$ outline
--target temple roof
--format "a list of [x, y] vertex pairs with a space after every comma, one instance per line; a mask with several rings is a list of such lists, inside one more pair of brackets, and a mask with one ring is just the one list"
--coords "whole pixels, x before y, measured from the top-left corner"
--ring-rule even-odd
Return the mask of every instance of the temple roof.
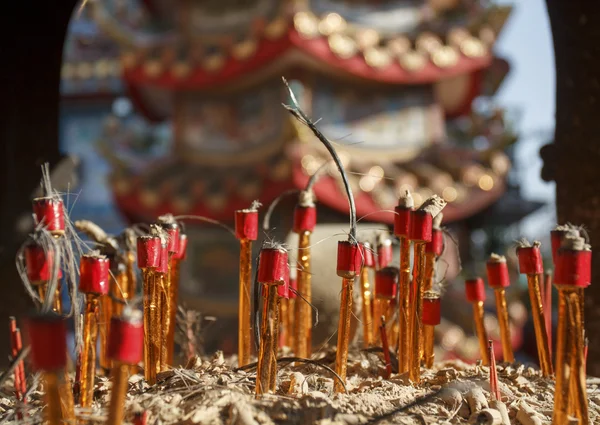
[[[200, 164], [189, 158], [175, 155], [165, 160], [156, 162], [136, 173], [113, 161], [116, 169], [111, 179], [117, 203], [123, 213], [131, 220], [151, 219], [164, 213], [201, 215], [227, 221], [232, 218], [234, 210], [245, 208], [255, 198], [267, 204], [287, 189], [303, 189], [311, 175], [329, 158], [319, 144], [291, 142], [264, 160], [243, 165], [225, 166], [220, 163]], [[350, 155], [340, 148], [339, 153], [345, 166], [356, 201], [358, 217], [366, 216], [366, 220], [391, 224], [394, 220], [391, 211], [396, 204], [400, 191], [410, 189], [417, 205], [435, 192], [449, 202], [444, 212], [445, 222], [460, 220], [470, 216], [490, 205], [503, 194], [505, 187], [504, 179], [510, 168], [510, 162], [504, 153], [494, 151], [484, 157], [474, 151], [434, 146], [409, 162], [397, 162], [384, 157], [376, 161], [363, 159], [359, 156]], [[313, 188], [320, 204], [341, 212], [347, 212], [348, 204], [337, 169], [331, 163]]]
[[150, 85], [173, 89], [208, 89], [231, 82], [235, 84], [240, 76], [250, 80], [272, 76], [297, 65], [334, 73], [338, 76], [350, 77], [389, 84], [416, 84], [429, 83], [488, 67], [492, 60], [491, 50], [511, 8], [491, 7], [465, 21], [450, 20], [448, 27], [430, 26], [431, 30], [400, 33], [346, 21], [340, 14], [333, 12], [316, 15], [308, 8], [300, 8], [290, 14], [289, 8], [282, 7], [279, 12], [246, 19], [242, 30], [212, 34], [201, 33], [193, 36], [185, 36], [173, 27], [161, 36], [154, 32], [145, 34], [120, 24], [100, 2], [94, 2], [94, 17], [103, 30], [122, 45], [124, 76], [129, 85]]
[[214, 48], [189, 48], [160, 45], [141, 50], [131, 50], [123, 54], [124, 78], [131, 84], [149, 84], [175, 90], [184, 89], [205, 89], [224, 84], [241, 76], [251, 79], [253, 73], [275, 74], [298, 65], [324, 70], [343, 76], [390, 84], [417, 84], [430, 83], [489, 67], [492, 60], [490, 40], [486, 39], [486, 33], [472, 34], [465, 30], [453, 32], [447, 41], [433, 34], [423, 34], [414, 41], [402, 36], [386, 40], [379, 39], [377, 32], [367, 31], [348, 34], [341, 31], [320, 31], [323, 22], [338, 20], [330, 15], [321, 20], [310, 14], [302, 12], [295, 15], [293, 25], [281, 18], [267, 25], [263, 37], [242, 40], [226, 49]]

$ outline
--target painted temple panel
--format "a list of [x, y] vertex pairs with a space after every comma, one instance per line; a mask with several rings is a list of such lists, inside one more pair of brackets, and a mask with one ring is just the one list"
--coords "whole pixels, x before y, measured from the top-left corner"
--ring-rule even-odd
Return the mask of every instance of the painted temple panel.
[[178, 149], [189, 154], [208, 155], [228, 155], [242, 152], [246, 154], [253, 152], [263, 153], [279, 147], [289, 137], [290, 121], [288, 114], [281, 105], [284, 100], [283, 86], [274, 84], [261, 87], [253, 92], [233, 96], [226, 98], [211, 98], [202, 93], [192, 92], [183, 92], [177, 95], [176, 104], [176, 114], [174, 118]]
[[408, 33], [413, 31], [422, 23], [422, 14], [421, 12], [423, 1], [419, 0], [398, 0], [371, 2], [367, 1], [316, 0], [309, 0], [308, 4], [312, 12], [319, 16], [323, 16], [330, 13], [335, 13], [345, 19], [348, 23], [353, 24], [359, 27], [372, 28], [384, 33]]
[[256, 30], [260, 30], [268, 22], [280, 15], [287, 1], [277, 0], [183, 0], [180, 12], [179, 21], [185, 34], [192, 37], [211, 38], [225, 37], [230, 38], [236, 35], [246, 36]]
[[324, 80], [316, 82], [313, 92], [312, 114], [316, 119], [321, 118], [320, 129], [334, 141], [340, 145], [367, 153], [379, 155], [386, 153], [392, 156], [412, 156], [433, 143], [444, 139], [444, 119], [441, 110], [434, 100], [431, 86], [425, 86], [386, 91], [345, 86], [335, 86]]

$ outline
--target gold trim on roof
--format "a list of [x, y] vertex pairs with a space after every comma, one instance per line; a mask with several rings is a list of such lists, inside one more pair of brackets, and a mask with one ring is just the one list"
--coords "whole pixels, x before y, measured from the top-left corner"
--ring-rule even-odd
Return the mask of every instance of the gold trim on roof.
[[332, 52], [337, 56], [343, 59], [349, 59], [356, 55], [358, 51], [358, 48], [355, 41], [351, 37], [339, 34], [335, 34], [331, 35], [328, 39], [329, 46]]
[[289, 26], [288, 18], [281, 16], [268, 23], [264, 30], [264, 34], [267, 39], [277, 39], [283, 36], [286, 32]]
[[236, 44], [232, 48], [232, 56], [237, 60], [244, 60], [254, 55], [257, 49], [258, 44], [255, 39], [247, 39]]
[[307, 39], [311, 39], [319, 36], [319, 22], [318, 18], [311, 13], [307, 12], [299, 12], [295, 14], [293, 19], [295, 28], [302, 37]]
[[473, 58], [479, 58], [484, 56], [487, 54], [487, 50], [483, 43], [479, 39], [472, 37], [470, 37], [462, 41], [460, 45], [460, 50], [466, 57]]
[[401, 56], [399, 60], [402, 67], [411, 72], [417, 71], [421, 69], [426, 65], [427, 59], [424, 54], [417, 51], [409, 51]]
[[369, 48], [364, 53], [365, 62], [370, 66], [374, 68], [384, 68], [391, 64], [392, 60], [391, 56], [386, 50], [379, 48]]
[[431, 57], [433, 63], [440, 68], [448, 68], [456, 65], [459, 59], [459, 54], [457, 50], [453, 47], [449, 46], [443, 46], [438, 49], [434, 51]]

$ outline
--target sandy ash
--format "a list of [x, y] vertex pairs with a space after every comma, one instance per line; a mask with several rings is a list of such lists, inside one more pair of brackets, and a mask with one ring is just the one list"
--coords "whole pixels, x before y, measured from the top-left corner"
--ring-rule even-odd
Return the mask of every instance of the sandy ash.
[[[394, 374], [390, 380], [382, 379], [383, 365], [380, 355], [357, 350], [350, 352], [347, 386], [348, 394], [333, 394], [333, 378], [328, 372], [314, 365], [287, 365], [279, 368], [277, 392], [255, 399], [255, 370], [235, 371], [235, 357], [225, 358], [219, 352], [211, 358], [195, 358], [184, 368], [179, 368], [159, 374], [157, 386], [150, 388], [139, 373], [130, 377], [128, 395], [125, 407], [125, 423], [132, 423], [135, 412], [147, 412], [148, 424], [208, 424], [215, 425], [302, 424], [306, 423], [352, 425], [375, 423], [386, 424], [453, 424], [476, 423], [474, 414], [485, 408], [492, 399], [488, 382], [489, 368], [476, 365], [467, 365], [459, 361], [437, 363], [432, 370], [422, 370], [422, 384], [416, 387], [408, 384], [406, 376]], [[552, 413], [554, 385], [553, 381], [542, 377], [538, 369], [516, 364], [498, 364], [498, 371], [502, 400], [507, 408], [509, 424], [550, 423]], [[98, 377], [96, 381], [95, 401], [92, 410], [77, 409], [78, 416], [92, 424], [105, 422], [111, 387], [108, 377]], [[600, 379], [588, 378], [588, 388], [591, 422], [596, 423], [600, 418], [600, 396], [597, 392]], [[25, 407], [29, 423], [41, 421], [41, 392], [34, 391], [30, 403]], [[0, 398], [0, 412], [5, 423], [16, 422], [13, 415], [15, 402], [13, 397]], [[319, 362], [334, 367], [335, 351], [329, 350], [316, 357]], [[377, 418], [410, 403], [414, 405], [382, 420]], [[2, 392], [9, 395], [12, 382], [6, 381]]]

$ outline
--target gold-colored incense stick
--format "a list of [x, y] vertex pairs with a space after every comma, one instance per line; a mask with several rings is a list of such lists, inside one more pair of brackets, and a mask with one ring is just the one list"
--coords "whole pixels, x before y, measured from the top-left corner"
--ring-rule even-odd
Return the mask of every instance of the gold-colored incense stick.
[[167, 271], [167, 273], [156, 272], [155, 275], [159, 292], [159, 297], [160, 324], [158, 328], [160, 331], [160, 340], [159, 344], [160, 348], [160, 369], [156, 372], [161, 372], [167, 370], [168, 366], [168, 353], [169, 351], [167, 342], [169, 337], [169, 333], [171, 312], [170, 291], [171, 293], [170, 282]]
[[94, 253], [83, 255], [80, 260], [80, 276], [79, 289], [86, 297], [85, 311], [83, 321], [83, 344], [81, 353], [80, 386], [80, 403], [82, 407], [90, 407], [93, 400], [97, 353], [96, 352], [99, 325], [98, 321], [99, 317], [99, 298], [109, 293], [109, 262], [108, 257]]
[[503, 360], [510, 363], [514, 362], [514, 358], [508, 311], [506, 299], [505, 288], [509, 287], [510, 281], [506, 259], [504, 256], [492, 253], [486, 264], [486, 267], [489, 286], [494, 289], [495, 302], [503, 353]]
[[423, 328], [424, 350], [423, 360], [426, 367], [431, 368], [434, 362], [435, 328], [435, 326], [439, 325], [441, 321], [441, 299], [439, 294], [432, 291], [424, 293], [423, 302], [423, 312], [422, 316]]
[[567, 301], [567, 293], [564, 287], [558, 286], [558, 320], [556, 336], [555, 371], [555, 385], [554, 404], [552, 425], [561, 425], [567, 422], [568, 411], [569, 390], [570, 376], [570, 367], [567, 367], [570, 355], [568, 348], [568, 333], [569, 329], [568, 322], [569, 311]]
[[569, 315], [570, 333], [573, 342], [570, 347], [570, 371], [571, 369], [570, 378], [572, 391], [570, 395], [573, 399], [574, 416], [578, 419], [580, 425], [590, 425], [587, 395], [586, 375], [583, 358], [584, 345], [583, 340], [583, 333], [579, 331], [582, 319], [581, 314], [580, 292], [577, 290], [569, 293], [567, 299]]
[[[98, 337], [99, 341], [98, 360], [100, 367], [106, 370], [110, 369], [111, 366], [107, 355], [108, 335], [109, 331], [110, 319], [112, 316], [112, 301], [109, 293], [98, 298], [99, 309], [98, 307]], [[113, 286], [112, 279], [111, 280], [111, 287]]]
[[490, 360], [488, 350], [488, 338], [484, 322], [484, 304], [486, 297], [484, 282], [481, 278], [474, 278], [465, 280], [465, 292], [467, 300], [473, 304], [473, 315], [475, 327], [480, 349], [480, 353], [483, 365], [487, 366], [490, 364]]
[[550, 376], [553, 374], [553, 370], [550, 356], [547, 336], [545, 328], [545, 323], [544, 314], [540, 290], [540, 283], [539, 274], [528, 274], [527, 276], [529, 293], [532, 311], [532, 316], [534, 324], [534, 328], [536, 335], [540, 365], [540, 367], [544, 376]]
[[161, 278], [161, 324], [162, 328], [161, 361], [161, 370], [164, 371], [173, 364], [175, 320], [172, 320], [177, 314], [172, 310], [177, 308], [177, 302], [171, 298], [176, 292], [173, 287], [173, 279], [174, 273], [172, 269], [174, 265], [174, 260], [179, 256], [180, 250], [180, 227], [175, 217], [169, 214], [158, 217], [158, 224], [163, 232], [166, 245], [166, 253], [164, 251], [160, 254], [165, 257], [160, 270]]
[[[287, 336], [286, 345], [291, 348], [295, 347], [295, 329], [296, 331], [295, 322], [295, 305], [297, 301], [294, 293], [290, 292], [290, 297], [286, 300], [281, 301], [287, 301], [287, 319], [285, 319], [287, 322], [287, 327], [288, 331]], [[297, 291], [297, 281], [290, 281], [290, 287]]]
[[505, 293], [505, 288], [498, 288], [494, 290], [496, 308], [503, 353], [503, 360], [510, 363], [514, 363], [514, 356], [512, 348], [512, 342], [511, 338], [509, 317]]
[[279, 311], [280, 307], [279, 296], [281, 290], [281, 296], [287, 296], [289, 288], [289, 269], [287, 252], [278, 244], [270, 243], [270, 247], [263, 246], [260, 253], [257, 280], [261, 285], [263, 300], [263, 308], [260, 335], [256, 384], [255, 393], [257, 397], [266, 392], [276, 390], [277, 365], [276, 361], [278, 347], [279, 325]]
[[86, 304], [84, 316], [83, 343], [81, 362], [81, 390], [80, 403], [82, 407], [91, 407], [93, 399], [95, 373], [96, 365], [96, 347], [98, 332], [98, 325], [99, 303], [97, 294], [86, 294]]
[[[375, 325], [373, 322], [372, 305], [371, 303], [373, 294], [372, 285], [369, 276], [369, 269], [371, 268], [364, 265], [361, 271], [361, 275], [360, 279], [362, 302], [362, 310], [363, 334], [364, 347], [366, 348], [374, 344], [374, 331]], [[387, 314], [387, 310], [386, 312], [383, 314]]]
[[270, 390], [273, 372], [273, 367], [276, 361], [275, 355], [277, 346], [275, 326], [277, 305], [277, 285], [263, 285], [263, 314], [261, 328], [261, 340], [259, 348], [256, 388], [256, 396], [260, 395]]
[[413, 306], [411, 302], [410, 263], [410, 246], [411, 216], [414, 205], [414, 201], [409, 191], [407, 190], [399, 196], [398, 204], [395, 208], [394, 225], [394, 234], [399, 238], [400, 246], [400, 256], [399, 263], [400, 267], [399, 284], [399, 309], [398, 320], [399, 336], [398, 353], [399, 373], [404, 373], [409, 371], [410, 365], [411, 341], [411, 321], [414, 314]]
[[240, 296], [239, 301], [238, 324], [238, 364], [240, 367], [249, 363], [251, 354], [251, 283], [252, 241], [247, 239], [240, 239], [240, 259], [239, 282], [239, 292]]
[[540, 366], [543, 375], [548, 376], [552, 375], [553, 371], [548, 343], [548, 338], [546, 332], [543, 305], [540, 288], [540, 277], [543, 272], [543, 266], [540, 248], [540, 243], [536, 241], [531, 245], [524, 239], [517, 249], [517, 254], [519, 261], [519, 267], [520, 273], [527, 275], [528, 287], [532, 312], [532, 316], [536, 338], [536, 342]]
[[297, 289], [304, 299], [300, 298], [295, 303], [295, 344], [294, 351], [297, 356], [303, 358], [310, 358], [312, 350], [312, 325], [313, 327], [312, 312], [309, 303], [312, 303], [311, 263], [311, 250], [310, 245], [311, 235], [312, 231], [306, 230], [299, 234], [298, 254]]
[[112, 390], [109, 408], [108, 419], [105, 425], [119, 425], [122, 423], [126, 397], [128, 388], [128, 382], [131, 366], [137, 364], [140, 360], [142, 356], [142, 350], [143, 328], [141, 312], [127, 308], [124, 311], [122, 316], [116, 316], [111, 319], [111, 333], [109, 339], [108, 356], [113, 365], [111, 371]]
[[426, 368], [432, 368], [434, 361], [435, 330], [434, 326], [424, 324], [423, 327], [424, 352], [423, 359]]
[[422, 323], [422, 311], [423, 307], [425, 255], [425, 243], [421, 242], [415, 242], [414, 247], [415, 258], [414, 275], [414, 290], [412, 295], [413, 315], [411, 321], [411, 344], [409, 378], [413, 383], [420, 383], [420, 366], [423, 350]]
[[478, 301], [473, 304], [473, 309], [474, 319], [476, 330], [477, 335], [480, 347], [480, 352], [482, 356], [482, 364], [488, 366], [490, 361], [487, 348], [487, 343], [488, 339], [487, 334], [484, 323], [484, 301]]
[[390, 349], [387, 336], [386, 323], [385, 317], [381, 317], [380, 322], [380, 329], [379, 327], [380, 338], [382, 345], [385, 363], [386, 372], [384, 376], [385, 379], [389, 379], [391, 375], [392, 371], [392, 366], [391, 362]]
[[279, 313], [278, 313], [281, 325], [280, 336], [278, 340], [278, 346], [281, 347], [286, 346], [289, 339], [288, 336], [289, 333], [293, 333], [293, 331], [290, 327], [288, 308], [289, 310], [289, 298], [284, 298], [279, 300]]
[[144, 300], [144, 368], [144, 372], [145, 378], [149, 385], [154, 385], [156, 382], [156, 376], [160, 363], [160, 354], [156, 339], [154, 335], [156, 332], [154, 327], [157, 323], [158, 304], [157, 289], [154, 277], [154, 270], [150, 269], [142, 269], [142, 273]]
[[62, 425], [63, 416], [61, 408], [61, 395], [59, 391], [61, 385], [59, 374], [55, 373], [46, 372], [43, 376], [45, 400], [46, 405], [45, 414], [48, 425]]
[[[27, 327], [30, 341], [32, 366], [36, 370], [42, 372], [42, 381], [44, 385], [45, 400], [46, 404], [44, 412], [48, 423], [52, 425], [57, 425], [65, 423], [75, 423], [73, 395], [65, 378], [65, 370], [67, 363], [67, 356], [66, 327], [64, 318], [54, 314], [40, 314], [29, 318]], [[65, 393], [65, 388], [70, 389]]]
[[235, 211], [235, 235], [240, 243], [239, 272], [239, 291], [238, 314], [238, 367], [246, 366], [250, 361], [250, 357], [252, 352], [252, 323], [251, 302], [252, 280], [252, 241], [257, 239], [258, 235], [258, 208], [260, 204], [254, 202], [250, 208], [242, 210]]
[[[342, 278], [342, 288], [340, 306], [340, 312], [338, 328], [337, 348], [336, 357], [336, 372], [345, 384], [347, 373], [347, 365], [350, 330], [350, 323], [352, 311], [353, 290], [354, 282], [354, 278]], [[346, 391], [341, 383], [336, 380], [334, 386], [334, 392], [339, 393]]]
[[411, 340], [410, 323], [411, 319], [414, 315], [413, 306], [411, 302], [410, 279], [410, 240], [406, 237], [400, 237], [400, 274], [399, 278], [400, 294], [399, 333], [400, 342], [398, 352], [399, 372], [404, 373], [409, 371], [409, 363], [411, 348]]
[[129, 374], [130, 372], [130, 365], [125, 363], [118, 363], [112, 367], [110, 378], [112, 382], [111, 399], [108, 418], [106, 424], [107, 425], [120, 425], [122, 422], [124, 413], [125, 401], [127, 395]]
[[269, 374], [269, 392], [275, 392], [277, 379], [277, 356], [279, 344], [280, 330], [280, 321], [281, 317], [280, 314], [281, 298], [276, 291], [275, 298], [275, 303], [271, 312], [273, 317], [269, 324], [271, 328], [272, 338], [273, 342], [272, 347], [272, 353], [269, 360], [271, 360]]

